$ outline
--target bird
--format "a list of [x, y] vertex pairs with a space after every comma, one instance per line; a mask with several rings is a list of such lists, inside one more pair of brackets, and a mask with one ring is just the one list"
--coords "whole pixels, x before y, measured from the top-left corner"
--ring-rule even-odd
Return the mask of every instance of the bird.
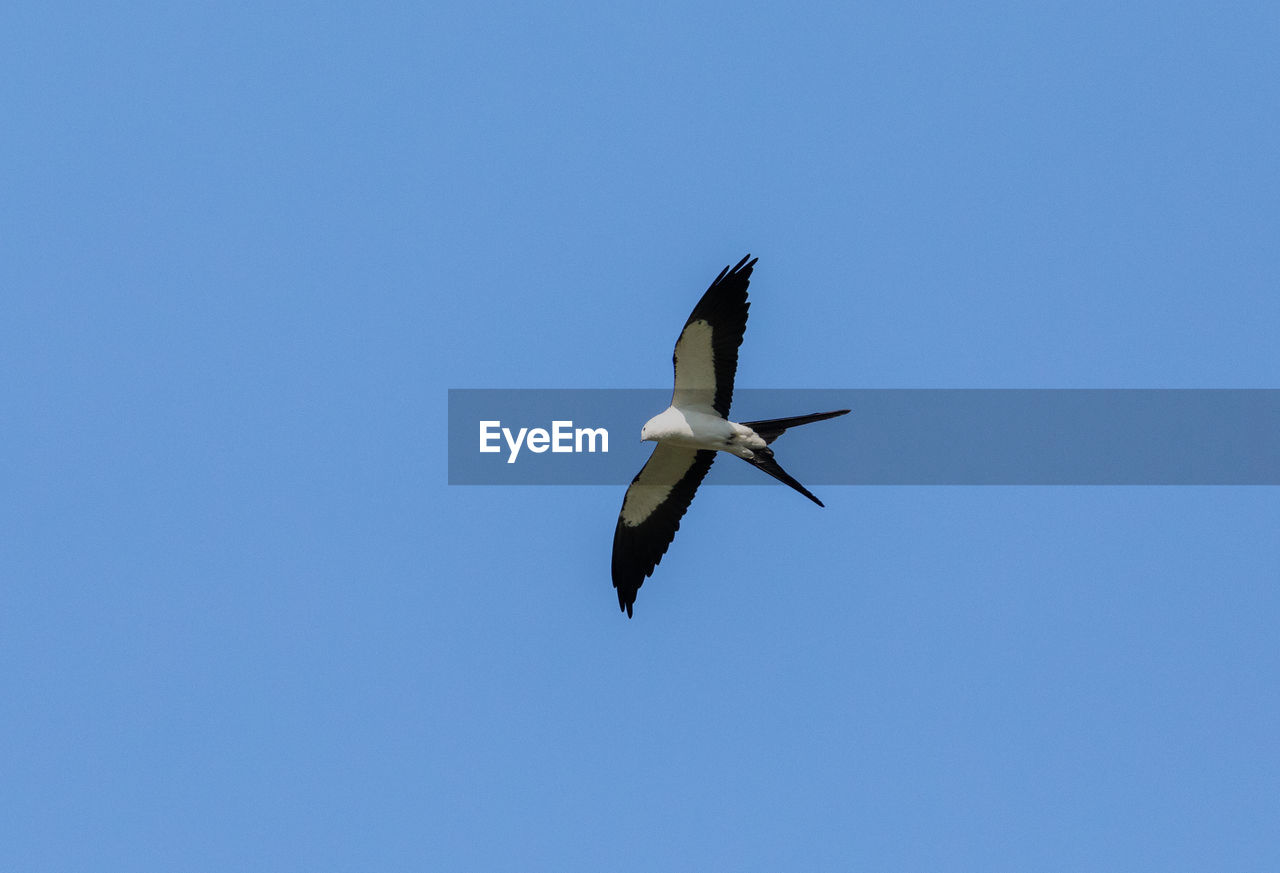
[[668, 549], [699, 486], [720, 451], [742, 459], [794, 489], [819, 506], [825, 505], [780, 466], [770, 445], [789, 428], [846, 415], [850, 409], [739, 423], [728, 420], [739, 353], [745, 330], [749, 306], [747, 290], [756, 260], [747, 254], [735, 267], [725, 267], [696, 304], [678, 337], [673, 354], [674, 388], [670, 406], [643, 424], [640, 440], [656, 442], [650, 457], [626, 491], [615, 530], [612, 554], [612, 578], [620, 607], [631, 619], [639, 588], [652, 573]]

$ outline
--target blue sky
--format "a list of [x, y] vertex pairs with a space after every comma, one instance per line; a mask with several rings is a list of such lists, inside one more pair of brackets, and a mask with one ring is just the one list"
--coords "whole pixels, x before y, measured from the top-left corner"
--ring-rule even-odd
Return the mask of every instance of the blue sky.
[[663, 387], [676, 330], [714, 273], [749, 251], [760, 257], [737, 384], [752, 388], [1279, 387], [1280, 19], [1273, 4], [381, 4], [137, 4], [114, 8], [29, 3], [0, 12], [0, 287], [0, 480], [0, 821], [0, 868], [19, 870], [1275, 870], [1280, 864], [1279, 494], [1275, 488], [822, 487], [825, 511], [778, 486], [704, 488], [630, 623], [618, 614], [607, 566], [621, 487], [447, 487], [444, 446], [447, 388]]

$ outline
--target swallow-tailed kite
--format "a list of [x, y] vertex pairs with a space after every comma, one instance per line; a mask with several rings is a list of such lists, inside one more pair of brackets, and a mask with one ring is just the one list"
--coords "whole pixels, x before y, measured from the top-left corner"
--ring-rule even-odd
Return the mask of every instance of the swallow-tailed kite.
[[675, 383], [670, 407], [644, 424], [640, 439], [658, 443], [648, 460], [626, 492], [615, 531], [611, 573], [621, 609], [631, 616], [638, 589], [664, 556], [697, 489], [719, 451], [729, 451], [791, 487], [822, 507], [823, 503], [781, 468], [768, 445], [789, 428], [846, 414], [848, 409], [788, 418], [737, 423], [728, 420], [739, 347], [743, 339], [748, 313], [747, 289], [755, 261], [746, 256], [733, 268], [726, 267], [709, 287], [689, 317], [677, 341], [673, 356]]

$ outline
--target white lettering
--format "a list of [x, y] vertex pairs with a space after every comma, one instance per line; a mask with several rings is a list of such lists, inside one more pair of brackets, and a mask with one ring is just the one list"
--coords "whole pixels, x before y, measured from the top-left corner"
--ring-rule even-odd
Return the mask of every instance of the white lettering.
[[549, 445], [550, 440], [550, 436], [546, 430], [541, 428], [535, 428], [529, 431], [526, 445], [529, 450], [536, 453], [542, 453], [546, 451]]
[[596, 450], [595, 446], [596, 436], [599, 435], [601, 442], [601, 451], [605, 453], [609, 452], [608, 443], [608, 431], [604, 428], [579, 428], [575, 430], [575, 451], [580, 453], [583, 452], [582, 444], [584, 435], [588, 438], [588, 447], [587, 451], [594, 453]]
[[526, 434], [528, 429], [523, 427], [519, 430], [516, 438], [513, 442], [510, 428], [503, 427], [502, 430], [504, 437], [511, 450], [507, 463], [514, 463]]
[[490, 445], [490, 441], [499, 439], [500, 435], [495, 429], [500, 426], [500, 421], [480, 421], [480, 453], [498, 453], [501, 449], [501, 445]]
[[573, 428], [573, 420], [554, 420], [551, 429], [522, 427], [517, 430], [502, 426], [499, 420], [484, 420], [479, 422], [480, 453], [497, 453], [503, 450], [499, 439], [505, 441], [508, 453], [507, 464], [514, 464], [522, 448], [526, 448], [531, 452], [540, 454], [550, 450], [556, 453], [609, 452], [609, 436], [606, 428]]
[[552, 450], [553, 453], [566, 453], [574, 451], [573, 446], [569, 443], [570, 434], [569, 430], [572, 426], [572, 420], [557, 420], [553, 422], [553, 427], [552, 431], [553, 435]]

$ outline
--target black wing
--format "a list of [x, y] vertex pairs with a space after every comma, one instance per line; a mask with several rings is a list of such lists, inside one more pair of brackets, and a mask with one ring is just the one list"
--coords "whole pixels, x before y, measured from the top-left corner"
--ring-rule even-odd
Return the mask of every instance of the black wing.
[[649, 460], [633, 480], [626, 493], [615, 531], [612, 559], [612, 577], [621, 608], [631, 617], [638, 590], [660, 561], [673, 539], [681, 520], [715, 457], [715, 451], [689, 449], [660, 443], [653, 452]]
[[721, 417], [727, 418], [731, 404], [739, 350], [742, 341], [748, 316], [747, 288], [755, 262], [748, 254], [733, 268], [726, 267], [710, 286], [692, 312], [676, 344], [673, 357], [676, 382], [671, 405], [681, 407], [700, 406], [713, 408]]

